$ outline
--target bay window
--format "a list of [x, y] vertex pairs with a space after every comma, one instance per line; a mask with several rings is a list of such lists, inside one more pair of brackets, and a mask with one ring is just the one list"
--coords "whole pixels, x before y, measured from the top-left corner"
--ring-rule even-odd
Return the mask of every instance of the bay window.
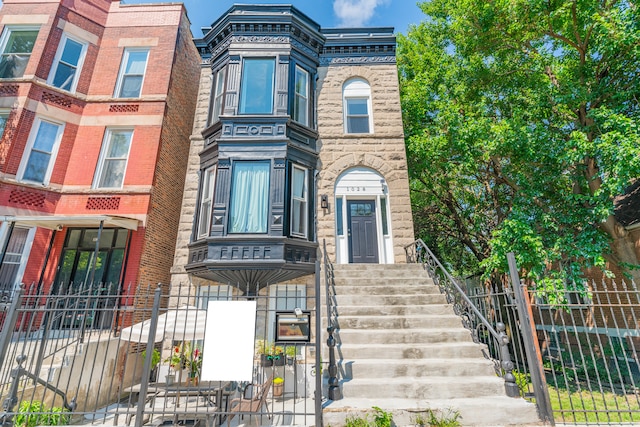
[[224, 92], [226, 73], [226, 68], [223, 68], [216, 73], [214, 89], [213, 98], [213, 102], [211, 108], [210, 125], [218, 121], [223, 109], [224, 101]]
[[309, 108], [309, 73], [298, 66], [295, 67], [295, 89], [293, 111], [293, 119], [297, 122], [306, 126], [309, 126], [309, 116], [308, 112]]
[[202, 187], [202, 191], [199, 214], [198, 237], [201, 238], [208, 236], [210, 229], [215, 181], [215, 174], [216, 170], [215, 166], [205, 170], [202, 177], [203, 181]]
[[294, 165], [292, 170], [291, 189], [291, 235], [302, 237], [307, 237], [308, 209], [307, 171], [307, 170]]
[[275, 68], [275, 59], [271, 58], [245, 58], [243, 64], [239, 111], [240, 114], [272, 114], [273, 110], [274, 96]]
[[269, 213], [269, 196], [270, 162], [266, 161], [251, 162], [247, 161], [238, 161], [233, 164], [229, 214], [229, 233], [266, 233]]

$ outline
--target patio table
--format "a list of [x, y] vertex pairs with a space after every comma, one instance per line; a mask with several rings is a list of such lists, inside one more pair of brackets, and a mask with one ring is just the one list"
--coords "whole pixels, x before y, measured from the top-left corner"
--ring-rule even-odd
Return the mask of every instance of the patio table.
[[[205, 381], [195, 385], [156, 383], [150, 383], [147, 388], [147, 396], [145, 400], [145, 407], [148, 402], [151, 406], [145, 409], [145, 414], [169, 415], [176, 423], [178, 419], [205, 418], [208, 426], [213, 426], [212, 421], [217, 418], [219, 426], [224, 420], [220, 409], [227, 410], [229, 394], [225, 392], [230, 382], [218, 381]], [[166, 400], [162, 408], [155, 407], [155, 403], [158, 398], [176, 398], [175, 406], [167, 407]], [[126, 393], [135, 396], [142, 392], [140, 383], [122, 390]], [[188, 401], [181, 407], [181, 398], [199, 397], [195, 404]], [[199, 405], [199, 398], [203, 399], [205, 405]], [[127, 418], [128, 425], [131, 417]]]

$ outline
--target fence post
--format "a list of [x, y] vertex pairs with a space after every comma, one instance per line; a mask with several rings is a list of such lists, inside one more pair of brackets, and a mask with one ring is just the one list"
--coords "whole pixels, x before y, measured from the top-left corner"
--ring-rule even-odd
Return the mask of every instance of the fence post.
[[5, 318], [0, 335], [0, 367], [4, 365], [7, 350], [9, 346], [18, 318], [18, 308], [23, 300], [24, 288], [20, 286], [19, 290], [15, 291], [9, 307], [9, 310]]
[[143, 416], [145, 409], [145, 404], [148, 390], [149, 380], [149, 373], [151, 369], [151, 361], [157, 328], [158, 322], [158, 315], [160, 307], [161, 289], [161, 285], [159, 284], [154, 293], [154, 299], [149, 328], [149, 336], [146, 345], [145, 359], [143, 363], [143, 369], [136, 413], [135, 427], [141, 427], [143, 423]]
[[520, 327], [523, 339], [530, 374], [533, 386], [539, 417], [543, 422], [555, 425], [549, 394], [542, 364], [542, 359], [528, 293], [526, 286], [521, 284], [519, 277], [514, 253], [510, 252], [507, 257], [511, 279], [520, 321]]

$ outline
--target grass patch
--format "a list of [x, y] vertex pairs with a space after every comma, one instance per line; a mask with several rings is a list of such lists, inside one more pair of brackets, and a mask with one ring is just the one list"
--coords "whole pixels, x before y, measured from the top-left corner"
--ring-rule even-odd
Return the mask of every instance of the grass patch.
[[554, 419], [558, 422], [595, 423], [597, 422], [616, 423], [640, 422], [640, 407], [639, 396], [632, 394], [624, 395], [607, 392], [571, 391], [549, 387], [549, 393], [552, 409], [554, 413]]

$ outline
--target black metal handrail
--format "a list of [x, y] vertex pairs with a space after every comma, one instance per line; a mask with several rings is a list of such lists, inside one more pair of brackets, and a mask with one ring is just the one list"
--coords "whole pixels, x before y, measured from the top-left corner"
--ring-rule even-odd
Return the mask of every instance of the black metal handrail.
[[329, 259], [326, 246], [326, 241], [323, 239], [323, 266], [325, 274], [325, 279], [327, 318], [327, 331], [328, 333], [327, 344], [329, 352], [329, 360], [328, 371], [329, 375], [328, 386], [328, 398], [331, 400], [339, 400], [343, 398], [342, 394], [337, 376], [338, 370], [336, 362], [335, 352], [337, 343], [336, 339], [334, 335], [339, 326], [337, 320], [338, 315], [336, 301], [335, 282], [333, 265]]
[[495, 327], [489, 322], [466, 294], [463, 289], [420, 238], [413, 243], [405, 247], [406, 258], [408, 263], [421, 263], [434, 282], [445, 295], [448, 303], [452, 304], [455, 313], [461, 317], [463, 326], [469, 330], [475, 343], [482, 343], [478, 333], [481, 328], [488, 331], [499, 346], [500, 350], [500, 360], [495, 360], [487, 351], [483, 351], [486, 358], [494, 361], [497, 373], [504, 378], [506, 394], [511, 397], [520, 397], [519, 390], [513, 374], [514, 365], [511, 358], [508, 346], [509, 340], [504, 323], [498, 322]]

